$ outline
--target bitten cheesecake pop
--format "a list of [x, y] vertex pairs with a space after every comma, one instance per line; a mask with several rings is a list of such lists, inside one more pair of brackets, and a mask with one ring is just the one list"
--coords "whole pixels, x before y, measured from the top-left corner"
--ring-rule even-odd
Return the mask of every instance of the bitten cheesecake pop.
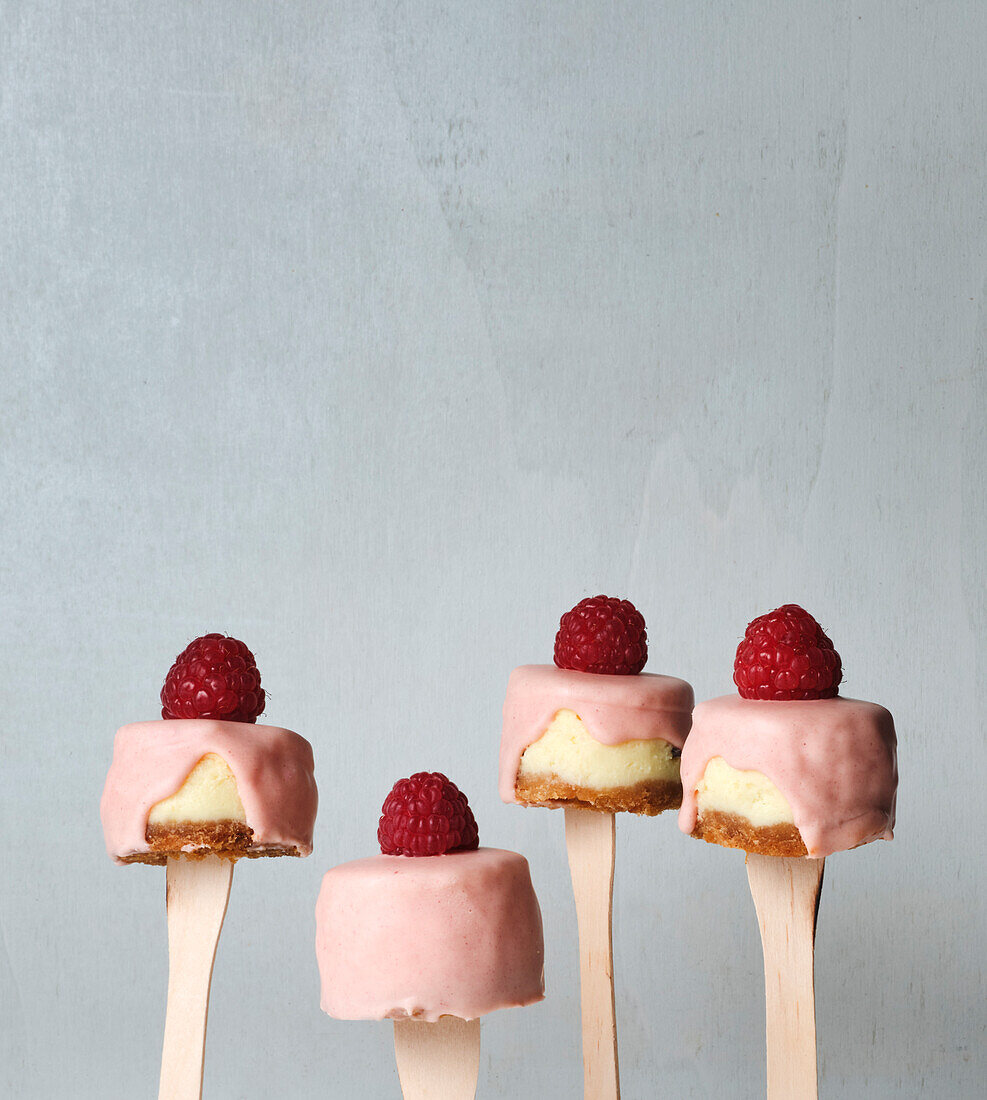
[[690, 728], [693, 699], [692, 686], [678, 678], [641, 672], [647, 660], [647, 637], [644, 618], [628, 600], [600, 596], [584, 599], [562, 617], [555, 643], [555, 665], [519, 666], [510, 676], [503, 712], [499, 784], [502, 800], [529, 806], [564, 807], [567, 845], [579, 926], [585, 1096], [608, 1099], [620, 1096], [612, 967], [611, 919], [616, 810], [651, 815], [681, 805], [680, 755]]
[[737, 651], [733, 675], [740, 694], [703, 701], [695, 708], [692, 730], [682, 754], [683, 802], [678, 822], [683, 831], [709, 842], [745, 850], [750, 884], [758, 914], [764, 952], [767, 999], [768, 1093], [772, 1099], [815, 1097], [817, 1088], [813, 976], [814, 934], [825, 856], [881, 838], [892, 839], [897, 785], [896, 736], [892, 715], [880, 705], [838, 696], [843, 664], [830, 639], [809, 612], [791, 603], [751, 621]]
[[405, 1099], [465, 1100], [476, 1093], [480, 1045], [479, 1017], [495, 1010], [532, 1004], [544, 997], [542, 920], [525, 858], [515, 852], [479, 847], [477, 826], [466, 798], [442, 773], [418, 773], [396, 783], [383, 805], [378, 831], [381, 855], [340, 865], [325, 873], [316, 908], [316, 951], [321, 979], [323, 1011], [338, 1019], [393, 1019], [397, 1065]]
[[169, 987], [159, 1097], [180, 1100], [201, 1096], [206, 1018], [213, 960], [226, 909], [235, 860], [244, 857], [310, 854], [317, 802], [311, 745], [288, 729], [255, 724], [266, 703], [253, 655], [242, 641], [211, 633], [193, 641], [174, 662], [161, 691], [162, 720], [129, 724], [118, 730], [100, 807], [107, 850], [116, 863], [167, 864], [167, 905], [169, 940]]

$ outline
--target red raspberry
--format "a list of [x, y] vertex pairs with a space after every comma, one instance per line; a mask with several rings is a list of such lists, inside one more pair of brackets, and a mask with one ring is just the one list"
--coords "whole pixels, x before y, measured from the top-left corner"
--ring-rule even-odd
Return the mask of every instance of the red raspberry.
[[779, 701], [823, 699], [836, 696], [842, 677], [841, 659], [832, 642], [812, 616], [798, 605], [788, 604], [755, 619], [748, 625], [743, 641], [738, 645], [734, 667], [734, 679], [742, 698]]
[[419, 772], [396, 783], [383, 804], [377, 835], [382, 853], [387, 855], [432, 856], [450, 852], [478, 849], [478, 829], [466, 797], [447, 777], [440, 773]]
[[178, 656], [168, 673], [160, 694], [163, 719], [185, 719], [204, 718], [253, 723], [264, 710], [265, 696], [253, 654], [242, 641], [216, 633], [211, 633], [194, 640]]
[[560, 668], [593, 673], [628, 675], [640, 673], [647, 660], [647, 638], [644, 618], [629, 601], [601, 595], [584, 599], [562, 617], [555, 641], [554, 662]]

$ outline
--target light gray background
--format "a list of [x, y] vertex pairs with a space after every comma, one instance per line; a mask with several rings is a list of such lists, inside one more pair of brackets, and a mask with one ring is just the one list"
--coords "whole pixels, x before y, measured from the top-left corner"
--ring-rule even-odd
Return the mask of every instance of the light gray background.
[[[631, 597], [648, 617], [652, 670], [687, 676], [701, 697], [730, 691], [733, 650], [749, 618], [786, 600], [805, 602], [829, 629], [846, 663], [845, 692], [886, 703], [898, 718], [902, 783], [898, 837], [828, 862], [816, 964], [823, 1097], [975, 1097], [984, 1083], [984, 918], [981, 891], [985, 676], [984, 509], [984, 3], [603, 2], [3, 3], [0, 23], [2, 438], [3, 772], [0, 859], [2, 1091], [16, 1097], [150, 1097], [155, 1093], [167, 969], [162, 872], [110, 865], [96, 810], [116, 725], [156, 715], [158, 687], [177, 650], [204, 630], [228, 630], [254, 647], [269, 694], [268, 718], [313, 740], [322, 795], [314, 858], [238, 867], [214, 980], [205, 1088], [211, 1097], [396, 1097], [389, 1025], [333, 1022], [319, 1013], [311, 910], [324, 868], [374, 851], [377, 810], [393, 780], [417, 768], [444, 768], [471, 796], [484, 841], [527, 853], [546, 921], [548, 1000], [484, 1020], [481, 1097], [573, 1097], [580, 1093], [575, 929], [559, 814], [501, 806], [494, 787], [500, 704], [511, 666], [548, 659], [559, 614], [598, 590]], [[625, 1096], [756, 1097], [763, 1089], [761, 951], [741, 855], [684, 839], [671, 817], [619, 821], [614, 933]]]

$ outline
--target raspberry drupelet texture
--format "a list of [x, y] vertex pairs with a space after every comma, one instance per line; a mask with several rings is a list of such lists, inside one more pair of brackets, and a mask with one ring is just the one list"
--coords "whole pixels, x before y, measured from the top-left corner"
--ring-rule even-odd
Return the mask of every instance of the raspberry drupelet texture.
[[378, 828], [378, 839], [382, 853], [386, 855], [433, 856], [451, 852], [474, 850], [479, 847], [477, 826], [465, 795], [442, 773], [419, 772], [397, 782], [384, 802]]
[[582, 600], [561, 618], [555, 642], [554, 661], [559, 668], [599, 674], [630, 675], [640, 673], [647, 660], [647, 637], [644, 618], [630, 601], [600, 595]]
[[837, 695], [842, 676], [841, 659], [832, 642], [811, 614], [796, 604], [787, 604], [757, 618], [748, 625], [744, 638], [738, 646], [734, 667], [734, 679], [742, 698], [777, 701], [809, 700], [831, 698]]
[[254, 723], [265, 707], [265, 696], [253, 654], [242, 641], [216, 633], [210, 633], [191, 642], [176, 659], [168, 673], [160, 695], [163, 719], [210, 719]]

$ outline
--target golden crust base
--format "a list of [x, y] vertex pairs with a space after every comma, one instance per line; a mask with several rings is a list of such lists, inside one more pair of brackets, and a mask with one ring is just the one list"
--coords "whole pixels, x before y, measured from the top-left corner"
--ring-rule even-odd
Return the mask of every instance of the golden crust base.
[[704, 841], [757, 854], [785, 857], [803, 857], [808, 855], [806, 847], [795, 824], [781, 823], [770, 826], [755, 827], [744, 816], [717, 811], [708, 811], [699, 818], [691, 835]]
[[[243, 822], [224, 821], [147, 826], [145, 836], [151, 851], [123, 857], [124, 864], [139, 863], [165, 866], [168, 858], [182, 858], [197, 860], [214, 854], [233, 862], [241, 858], [257, 858], [271, 856], [299, 856], [298, 848], [275, 846], [253, 849], [253, 830]], [[194, 847], [192, 851], [182, 850], [187, 846]]]
[[681, 805], [682, 789], [680, 782], [668, 780], [644, 782], [625, 787], [593, 788], [577, 786], [564, 782], [555, 775], [528, 777], [518, 775], [515, 785], [515, 797], [521, 805], [555, 808], [570, 805], [578, 805], [604, 812], [629, 812], [641, 815], [653, 816], [669, 809], [676, 809]]

